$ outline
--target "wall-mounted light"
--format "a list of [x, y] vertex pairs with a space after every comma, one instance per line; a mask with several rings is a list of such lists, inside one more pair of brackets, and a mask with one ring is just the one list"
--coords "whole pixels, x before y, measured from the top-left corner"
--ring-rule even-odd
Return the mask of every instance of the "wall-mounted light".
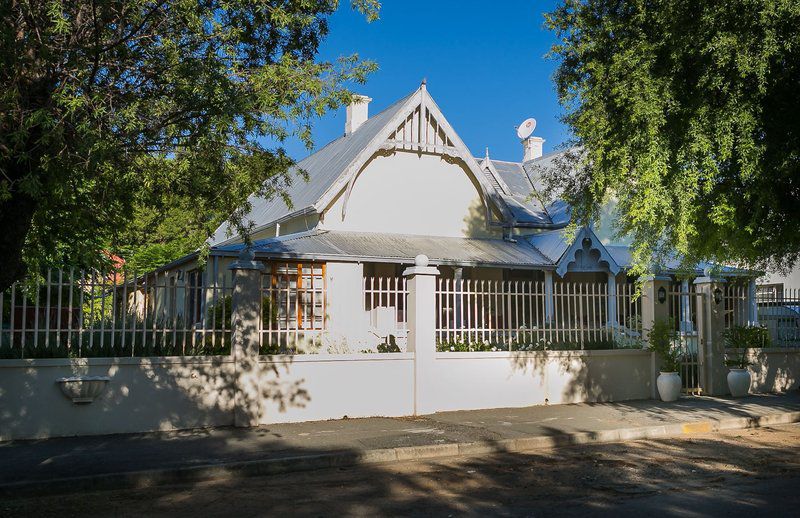
[[666, 300], [667, 296], [666, 290], [663, 286], [658, 289], [657, 295], [657, 299], [659, 303], [663, 304]]
[[720, 304], [723, 298], [723, 293], [721, 289], [720, 288], [716, 288], [713, 292], [713, 297], [714, 301], [716, 304]]

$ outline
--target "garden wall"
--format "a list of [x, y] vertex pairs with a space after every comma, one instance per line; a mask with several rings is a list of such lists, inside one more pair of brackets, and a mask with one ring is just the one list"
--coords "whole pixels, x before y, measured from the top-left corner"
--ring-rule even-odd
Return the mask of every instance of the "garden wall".
[[[763, 348], [747, 350], [751, 364], [749, 370], [751, 374], [751, 393], [783, 392], [800, 388], [800, 349]], [[739, 353], [735, 350], [726, 350], [727, 357], [736, 357]]]
[[413, 415], [413, 404], [413, 353], [401, 353], [381, 354], [369, 354], [262, 356], [260, 362], [264, 375], [265, 383], [262, 387], [262, 424], [333, 419], [348, 417], [397, 416]]
[[[231, 356], [203, 357], [0, 360], [0, 440], [157, 431], [233, 425], [233, 394], [234, 364]], [[263, 423], [292, 422], [348, 417], [362, 417], [383, 415], [398, 416], [413, 414], [413, 354], [308, 355], [261, 357], [259, 385]], [[74, 404], [61, 393], [56, 378], [74, 376], [107, 376], [111, 378], [102, 396], [90, 404]]]
[[[233, 425], [233, 362], [230, 356], [211, 357], [51, 359], [0, 360], [0, 440], [151, 431]], [[103, 395], [91, 404], [75, 405], [62, 394], [55, 379], [77, 375], [111, 377]]]
[[[0, 360], [0, 440], [157, 431], [232, 425], [234, 363], [227, 357], [62, 359]], [[615, 401], [646, 398], [650, 395], [650, 352], [617, 350], [613, 351], [532, 352], [520, 353], [437, 353], [432, 372], [435, 380], [432, 396], [437, 411], [537, 405], [592, 401]], [[371, 416], [405, 416], [414, 414], [414, 353], [382, 354], [262, 356], [260, 360], [259, 392], [262, 424]], [[75, 405], [62, 394], [55, 379], [74, 375], [107, 376], [111, 378], [103, 395], [90, 404]]]
[[479, 409], [502, 407], [520, 407], [534, 405], [645, 399], [650, 397], [652, 373], [651, 353], [640, 350], [609, 350], [603, 351], [501, 352], [470, 353], [466, 352], [437, 353], [432, 376], [437, 411]]

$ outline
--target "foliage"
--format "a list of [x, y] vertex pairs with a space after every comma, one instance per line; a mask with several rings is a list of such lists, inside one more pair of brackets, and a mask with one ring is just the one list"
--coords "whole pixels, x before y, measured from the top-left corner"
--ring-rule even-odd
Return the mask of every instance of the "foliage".
[[681, 360], [680, 350], [674, 345], [677, 334], [672, 320], [658, 320], [653, 323], [647, 334], [648, 348], [660, 357], [663, 372], [678, 372], [680, 368]]
[[741, 348], [736, 355], [730, 355], [726, 354], [725, 361], [726, 366], [732, 368], [741, 369], [745, 369], [752, 364], [748, 357], [748, 348]]
[[658, 267], [676, 252], [686, 267], [701, 259], [765, 266], [788, 266], [797, 260], [800, 250], [800, 210], [800, 125], [796, 122], [800, 107], [800, 30], [800, 2], [735, 0], [725, 2], [564, 0], [545, 20], [559, 38], [550, 55], [559, 61], [554, 81], [577, 145], [546, 178], [549, 189], [573, 204], [573, 223], [584, 224], [594, 221], [606, 202], [617, 203], [617, 233], [632, 238], [636, 275]]
[[575, 337], [566, 332], [560, 331], [545, 332], [540, 329], [539, 332], [521, 329], [510, 342], [503, 341], [500, 337], [493, 337], [488, 340], [478, 339], [467, 339], [457, 336], [452, 339], [438, 340], [436, 346], [438, 352], [479, 352], [502, 351], [566, 351], [589, 350], [634, 349], [641, 349], [643, 345], [641, 339], [616, 333], [606, 337], [589, 337], [581, 342]]
[[761, 347], [770, 347], [771, 343], [771, 337], [768, 329], [758, 326], [741, 325], [732, 327], [724, 330], [723, 337], [726, 348], [743, 349]]
[[[208, 232], [219, 214], [228, 215], [233, 228], [247, 236], [248, 226], [240, 220], [248, 209], [247, 195], [284, 196], [288, 184], [299, 179], [286, 173], [292, 162], [277, 145], [293, 135], [311, 147], [310, 126], [315, 118], [350, 101], [349, 83], [362, 82], [376, 66], [351, 54], [334, 63], [315, 60], [320, 43], [328, 33], [328, 19], [338, 6], [338, 0], [219, 0], [155, 2], [151, 0], [108, 0], [67, 2], [47, 0], [40, 2], [6, 2], [0, 10], [0, 224], [0, 291], [24, 275], [26, 268], [35, 272], [44, 264], [106, 266], [101, 250], [130, 244], [119, 236], [138, 208], [156, 208], [141, 221], [170, 215], [170, 203], [193, 212], [195, 226]], [[177, 254], [187, 246], [164, 241], [137, 260], [144, 266]], [[371, 20], [377, 18], [377, 0], [354, 0], [350, 4]], [[200, 236], [189, 232], [192, 246]]]

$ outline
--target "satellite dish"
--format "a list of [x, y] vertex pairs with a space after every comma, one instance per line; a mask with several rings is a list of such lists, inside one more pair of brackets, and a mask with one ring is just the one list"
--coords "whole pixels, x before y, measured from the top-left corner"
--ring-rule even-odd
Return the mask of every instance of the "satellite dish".
[[528, 118], [521, 123], [517, 128], [517, 136], [521, 139], [525, 139], [529, 137], [533, 132], [536, 126], [536, 120], [533, 118]]

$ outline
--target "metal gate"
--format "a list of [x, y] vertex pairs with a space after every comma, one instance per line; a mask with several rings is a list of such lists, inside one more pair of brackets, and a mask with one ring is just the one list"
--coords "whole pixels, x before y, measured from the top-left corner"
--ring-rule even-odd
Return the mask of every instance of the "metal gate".
[[702, 393], [705, 382], [705, 372], [703, 328], [703, 321], [705, 298], [704, 294], [694, 291], [694, 286], [684, 283], [673, 286], [667, 293], [670, 319], [674, 326], [675, 333], [673, 343], [680, 353], [680, 373], [683, 393], [697, 395]]

